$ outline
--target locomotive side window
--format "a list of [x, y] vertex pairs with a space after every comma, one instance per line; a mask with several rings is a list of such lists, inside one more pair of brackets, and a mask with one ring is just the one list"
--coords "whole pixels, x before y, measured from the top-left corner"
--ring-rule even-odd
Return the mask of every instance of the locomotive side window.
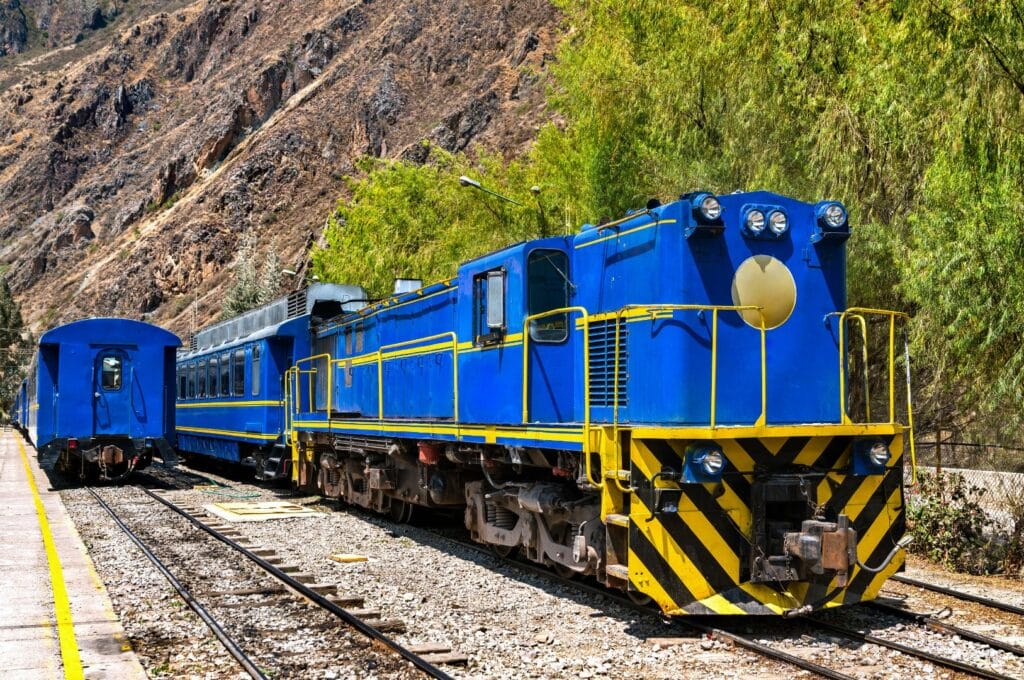
[[474, 342], [479, 345], [495, 344], [501, 341], [505, 327], [505, 270], [493, 270], [474, 277]]
[[197, 396], [201, 398], [207, 396], [206, 386], [207, 384], [207, 362], [203, 360], [198, 363], [197, 386]]
[[212, 357], [209, 359], [208, 378], [208, 396], [214, 397], [218, 395], [218, 377], [219, 373], [218, 366], [218, 361], [217, 357]]
[[220, 355], [220, 396], [230, 396], [231, 387], [230, 354], [226, 352]]
[[235, 396], [244, 396], [245, 392], [245, 353], [244, 349], [239, 349], [234, 352], [232, 362], [232, 372], [233, 376], [232, 393]]
[[257, 344], [252, 347], [252, 351], [251, 378], [250, 377], [251, 391], [251, 395], [258, 395], [260, 391], [260, 346]]
[[119, 356], [107, 356], [102, 359], [101, 378], [101, 386], [105, 390], [115, 391], [121, 389], [122, 379], [122, 362]]
[[[570, 288], [571, 284], [568, 275], [568, 258], [564, 252], [555, 250], [535, 250], [528, 256], [527, 277], [528, 315], [535, 315], [569, 306]], [[568, 336], [568, 315], [564, 313], [542, 317], [531, 321], [529, 330], [531, 340], [542, 342], [563, 342]]]

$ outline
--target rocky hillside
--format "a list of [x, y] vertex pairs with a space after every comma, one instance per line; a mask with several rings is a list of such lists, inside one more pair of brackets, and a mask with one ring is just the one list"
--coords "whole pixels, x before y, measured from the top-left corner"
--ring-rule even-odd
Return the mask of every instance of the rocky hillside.
[[[319, 237], [326, 215], [345, 190], [345, 178], [361, 155], [421, 159], [424, 139], [453, 151], [477, 142], [512, 153], [521, 152], [545, 117], [542, 72], [554, 49], [556, 13], [546, 0], [431, 1], [217, 0], [172, 4], [78, 0], [0, 0], [0, 49], [12, 53], [0, 60], [0, 82], [8, 84], [0, 95], [0, 259], [27, 318], [35, 329], [91, 314], [140, 317], [186, 332], [195, 307], [201, 322], [218, 314], [242, 238], [256, 238], [260, 251], [274, 251], [289, 268], [305, 268], [307, 248]], [[46, 11], [48, 30], [44, 46], [38, 23]]]

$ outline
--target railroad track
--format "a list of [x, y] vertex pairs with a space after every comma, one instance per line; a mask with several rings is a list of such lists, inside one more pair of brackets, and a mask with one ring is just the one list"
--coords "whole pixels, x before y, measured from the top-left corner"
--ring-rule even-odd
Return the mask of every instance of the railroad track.
[[934, 584], [898, 574], [891, 577], [891, 580], [907, 585], [924, 589], [949, 596], [954, 598], [979, 604], [1020, 616], [1024, 616], [1024, 608], [1012, 604]]
[[[285, 646], [288, 631], [317, 631], [317, 643], [324, 649], [342, 651], [348, 664], [363, 664], [388, 677], [427, 677], [450, 680], [450, 676], [423, 655], [404, 646], [321, 593], [325, 589], [303, 582], [272, 563], [267, 551], [245, 547], [222, 530], [214, 528], [156, 492], [136, 487], [147, 498], [158, 502], [131, 505], [144, 511], [140, 527], [138, 512], [134, 520], [114, 508], [94, 489], [87, 490], [165, 577], [190, 608], [194, 610], [244, 670], [253, 678], [290, 677], [314, 669]], [[279, 628], [256, 632], [246, 613], [258, 609], [264, 614], [263, 619], [277, 620], [287, 625], [283, 639]], [[198, 531], [181, 531], [181, 522], [154, 522], [153, 510], [163, 508], [172, 511]], [[268, 588], [266, 575], [272, 576], [280, 585]], [[240, 583], [241, 587], [227, 587], [231, 578]], [[203, 574], [203, 564], [215, 567]], [[255, 595], [260, 598], [253, 603], [245, 598]], [[313, 664], [326, 660], [311, 658]], [[238, 553], [248, 561], [237, 560]], [[187, 557], [201, 554], [198, 560]]]
[[[998, 680], [1012, 680], [1016, 677], [921, 649], [853, 627], [822, 620], [818, 617], [806, 617], [792, 621], [797, 624], [803, 623], [861, 643], [878, 645], [905, 655], [970, 676]], [[709, 637], [725, 641], [774, 660], [836, 680], [847, 680], [856, 677], [843, 671], [820, 664], [771, 646], [739, 632], [731, 625], [714, 626], [693, 620], [674, 619], [672, 623], [682, 629], [688, 629]], [[622, 606], [653, 616], [662, 617], [661, 612], [647, 605], [639, 604], [629, 598], [579, 580], [564, 578], [542, 566], [512, 557], [501, 557], [485, 546], [437, 532], [442, 537], [465, 548], [503, 560], [519, 568], [566, 586], [604, 597]], [[929, 628], [1017, 655], [1024, 651], [1007, 643], [940, 622], [926, 615], [893, 607], [898, 612], [890, 612], [895, 616], [919, 623], [922, 629]], [[737, 624], [737, 628], [748, 623], [744, 621]], [[786, 626], [790, 622], [778, 622]], [[882, 605], [886, 612], [891, 611]]]

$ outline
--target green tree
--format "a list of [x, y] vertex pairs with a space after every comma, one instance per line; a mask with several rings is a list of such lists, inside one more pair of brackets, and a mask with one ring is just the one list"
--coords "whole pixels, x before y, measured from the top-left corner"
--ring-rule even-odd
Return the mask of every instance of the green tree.
[[235, 266], [235, 282], [229, 290], [222, 309], [222, 318], [227, 319], [270, 302], [278, 296], [281, 287], [282, 271], [280, 259], [273, 250], [266, 251], [261, 264], [257, 265], [258, 256], [256, 239], [252, 235], [243, 238]]
[[14, 299], [5, 278], [0, 278], [0, 409], [5, 413], [9, 411], [21, 382], [25, 375], [32, 356], [34, 341], [25, 328], [18, 303]]

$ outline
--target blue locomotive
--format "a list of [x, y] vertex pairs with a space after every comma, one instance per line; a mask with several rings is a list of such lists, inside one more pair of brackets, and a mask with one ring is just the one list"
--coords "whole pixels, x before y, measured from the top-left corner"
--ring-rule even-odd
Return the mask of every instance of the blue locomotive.
[[33, 369], [21, 395], [19, 419], [42, 457], [56, 455], [55, 470], [69, 475], [115, 482], [148, 465], [155, 455], [173, 462], [174, 410], [174, 358], [181, 341], [170, 332], [143, 322], [113, 318], [93, 318], [70, 323], [50, 330], [41, 337]]
[[202, 329], [194, 335], [187, 350], [180, 352], [177, 358], [177, 443], [182, 454], [213, 457], [230, 462], [255, 465], [259, 479], [286, 479], [290, 474], [291, 455], [284, 446], [283, 376], [295, 359], [311, 354], [311, 321], [357, 310], [366, 305], [366, 293], [361, 287], [330, 284], [315, 284], [261, 307]]
[[[792, 614], [874, 598], [887, 576], [902, 568], [905, 520], [903, 494], [904, 442], [913, 423], [896, 339], [905, 315], [891, 311], [846, 308], [846, 242], [850, 234], [847, 211], [837, 202], [807, 203], [769, 192], [724, 194], [692, 193], [565, 236], [521, 243], [464, 263], [453, 277], [314, 324], [308, 356], [297, 355], [287, 374], [285, 429], [294, 486], [407, 519], [415, 507], [463, 508], [472, 536], [504, 553], [516, 550], [565, 574], [586, 574], [641, 599], [652, 598], [669, 614]], [[880, 366], [889, 376], [887, 394], [870, 396], [854, 377]]]

